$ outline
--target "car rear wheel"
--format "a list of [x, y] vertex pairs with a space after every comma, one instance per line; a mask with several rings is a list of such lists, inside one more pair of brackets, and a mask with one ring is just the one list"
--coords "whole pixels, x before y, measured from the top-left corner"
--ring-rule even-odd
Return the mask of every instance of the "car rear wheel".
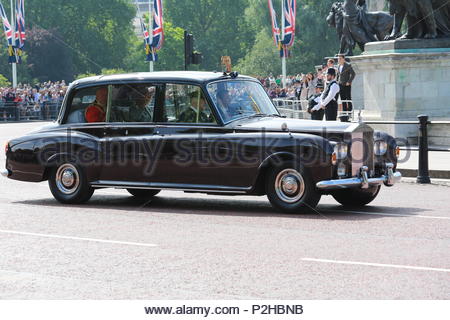
[[344, 206], [353, 207], [361, 207], [366, 205], [373, 201], [378, 195], [381, 188], [381, 186], [374, 186], [367, 189], [345, 189], [333, 191], [331, 194], [335, 200]]
[[291, 213], [305, 213], [313, 211], [322, 196], [317, 192], [314, 184], [310, 178], [308, 172], [302, 167], [297, 165], [292, 162], [290, 162], [274, 168], [268, 175], [266, 182], [266, 191], [268, 199], [274, 207], [284, 212]]
[[161, 190], [140, 189], [139, 189], [127, 189], [128, 192], [136, 198], [149, 199], [157, 195]]
[[94, 190], [88, 183], [85, 172], [78, 164], [67, 162], [58, 165], [57, 167], [51, 169], [49, 180], [49, 187], [55, 199], [64, 204], [78, 204], [86, 202], [92, 197]]

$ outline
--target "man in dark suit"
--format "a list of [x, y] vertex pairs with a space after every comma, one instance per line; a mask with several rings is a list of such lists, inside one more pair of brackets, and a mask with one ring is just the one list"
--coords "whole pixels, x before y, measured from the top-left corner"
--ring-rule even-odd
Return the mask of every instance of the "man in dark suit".
[[[338, 58], [338, 83], [340, 87], [340, 96], [341, 100], [351, 100], [351, 86], [354, 79], [356, 75], [351, 65], [345, 61], [345, 55], [339, 53]], [[343, 102], [343, 111], [353, 111], [353, 106], [351, 102]]]

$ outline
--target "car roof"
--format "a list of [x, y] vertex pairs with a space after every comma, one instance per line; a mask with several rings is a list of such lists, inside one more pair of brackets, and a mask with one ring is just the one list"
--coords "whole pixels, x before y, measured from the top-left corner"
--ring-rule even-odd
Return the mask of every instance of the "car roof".
[[[225, 79], [230, 79], [232, 78], [221, 72], [211, 72], [189, 71], [164, 71], [162, 72], [146, 72], [122, 74], [110, 75], [104, 75], [85, 78], [74, 81], [72, 85], [76, 86], [81, 85], [87, 85], [91, 84], [112, 82], [131, 81], [179, 81], [194, 82], [200, 84]], [[239, 75], [236, 79], [245, 80], [254, 80], [254, 78]]]

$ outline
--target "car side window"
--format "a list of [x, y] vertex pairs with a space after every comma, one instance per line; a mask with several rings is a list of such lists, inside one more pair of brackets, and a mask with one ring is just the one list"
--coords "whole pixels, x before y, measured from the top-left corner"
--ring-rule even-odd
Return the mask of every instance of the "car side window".
[[184, 123], [207, 124], [215, 124], [217, 123], [205, 96], [199, 86], [176, 84], [167, 84], [166, 86], [164, 110], [164, 121], [171, 123]]
[[121, 84], [112, 86], [111, 101], [111, 106], [109, 122], [153, 122], [155, 105], [156, 90], [156, 86], [145, 84]]
[[101, 123], [106, 121], [106, 114], [108, 94], [108, 88], [105, 86], [99, 86], [97, 87], [92, 87], [81, 89], [76, 91], [68, 107], [68, 113], [66, 123], [70, 124], [83, 123]]

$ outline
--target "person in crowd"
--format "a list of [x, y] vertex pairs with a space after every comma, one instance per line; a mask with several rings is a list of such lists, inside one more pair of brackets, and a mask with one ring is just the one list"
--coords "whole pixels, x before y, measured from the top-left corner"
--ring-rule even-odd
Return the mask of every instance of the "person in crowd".
[[337, 121], [338, 104], [337, 100], [340, 92], [340, 88], [336, 81], [336, 70], [333, 68], [328, 68], [327, 73], [327, 83], [326, 88], [321, 96], [321, 100], [320, 107], [325, 110], [326, 121]]
[[328, 59], [326, 67], [324, 71], [325, 75], [327, 75], [328, 69], [332, 68], [333, 70], [334, 68], [337, 73], [337, 68], [336, 68], [334, 59]]
[[343, 111], [353, 111], [353, 106], [351, 102], [344, 102], [352, 99], [351, 96], [351, 86], [356, 74], [353, 68], [350, 63], [346, 62], [345, 55], [339, 53], [338, 58], [338, 83], [340, 87], [340, 97], [343, 102], [342, 105]]
[[302, 78], [301, 82], [302, 82], [300, 98], [301, 102], [301, 109], [304, 110], [308, 107], [308, 103], [307, 103], [309, 92], [309, 78], [306, 76], [308, 75], [303, 75]]
[[309, 106], [307, 112], [311, 114], [311, 120], [318, 120], [322, 121], [324, 116], [324, 109], [320, 108], [316, 108], [316, 106], [320, 106], [321, 102], [321, 98], [323, 91], [323, 84], [322, 82], [318, 82], [315, 88], [315, 93], [309, 100]]
[[301, 82], [300, 80], [295, 80], [294, 84], [295, 94], [295, 98], [296, 100], [300, 100], [301, 93], [302, 89]]
[[308, 90], [307, 97], [308, 101], [315, 93], [315, 89], [317, 84], [317, 79], [312, 72], [311, 72], [307, 74], [308, 84]]

